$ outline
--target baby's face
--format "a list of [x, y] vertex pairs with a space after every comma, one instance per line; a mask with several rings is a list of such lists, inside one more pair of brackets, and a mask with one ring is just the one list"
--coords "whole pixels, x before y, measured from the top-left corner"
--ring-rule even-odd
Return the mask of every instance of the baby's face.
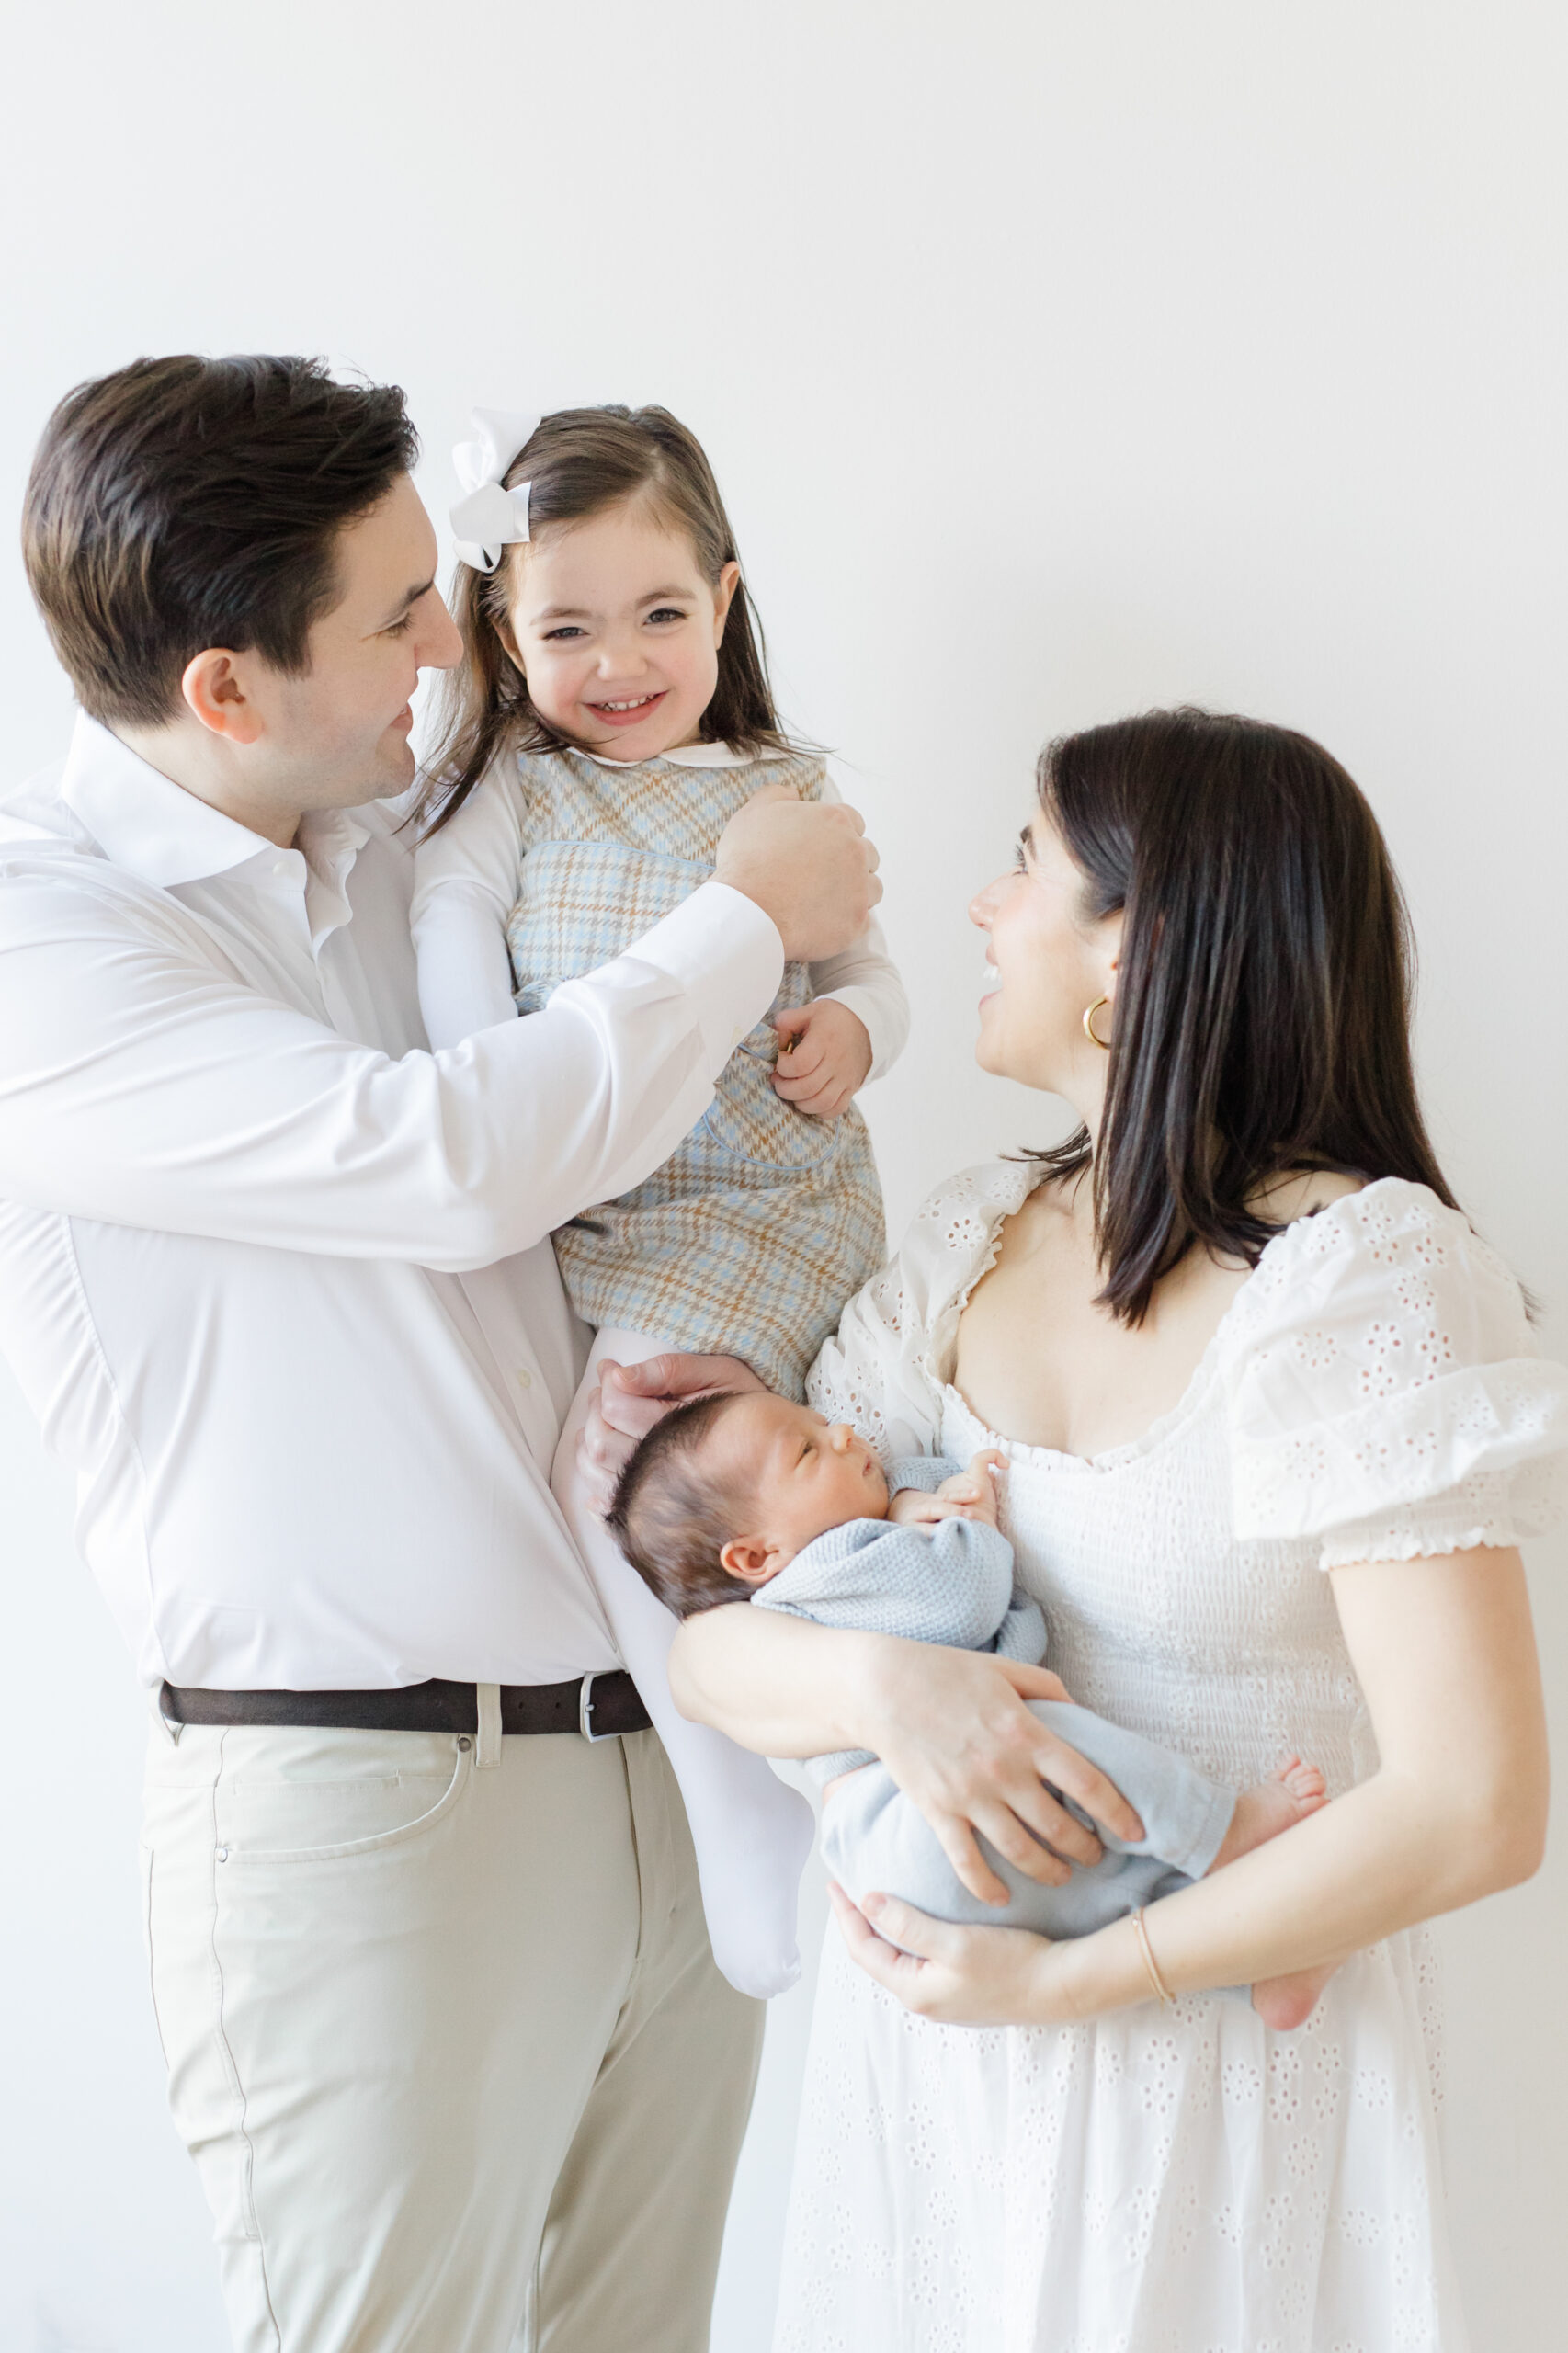
[[775, 1395], [744, 1395], [725, 1414], [708, 1443], [716, 1474], [748, 1497], [747, 1520], [722, 1555], [727, 1572], [751, 1585], [765, 1583], [819, 1535], [856, 1518], [884, 1518], [890, 1501], [886, 1481], [877, 1456], [846, 1425], [829, 1425], [823, 1415]]

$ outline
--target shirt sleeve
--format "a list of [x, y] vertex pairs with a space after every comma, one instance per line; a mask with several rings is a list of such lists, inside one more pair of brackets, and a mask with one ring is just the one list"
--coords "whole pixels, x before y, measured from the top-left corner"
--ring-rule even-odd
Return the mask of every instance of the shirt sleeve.
[[895, 1257], [846, 1304], [836, 1333], [824, 1343], [807, 1380], [807, 1400], [832, 1421], [848, 1423], [875, 1447], [886, 1466], [904, 1457], [939, 1452], [946, 1368], [963, 1300], [994, 1257], [1003, 1220], [1016, 1211], [1036, 1179], [1022, 1165], [996, 1164], [964, 1171], [938, 1186], [920, 1207]]
[[1288, 1230], [1240, 1295], [1225, 1369], [1231, 1412], [1233, 1522], [1242, 1538], [1317, 1539], [1324, 1569], [1363, 1561], [1408, 1560], [1483, 1546], [1511, 1547], [1561, 1517], [1568, 1457], [1568, 1370], [1540, 1358], [1517, 1283], [1503, 1261], [1426, 1188], [1390, 1178]]
[[[808, 971], [813, 997], [830, 997], [845, 1005], [864, 1023], [873, 1055], [867, 1084], [882, 1077], [896, 1063], [907, 1041], [910, 1017], [907, 996], [900, 973], [888, 954], [881, 928], [873, 919], [859, 940], [839, 955], [812, 963]], [[841, 802], [843, 797], [830, 777], [824, 776], [820, 794], [823, 801]]]
[[625, 1192], [661, 1164], [710, 1105], [715, 1074], [777, 992], [783, 961], [777, 927], [744, 894], [710, 881], [609, 965], [563, 985], [542, 1013], [486, 1029], [454, 1048], [393, 1059], [228, 977], [185, 911], [129, 904], [111, 887], [21, 860], [0, 881], [0, 1192], [23, 1204], [103, 1222], [339, 1256], [400, 1259], [453, 1272], [472, 1269], [529, 1247], [585, 1207]]
[[520, 807], [513, 771], [505, 762], [489, 771], [449, 824], [420, 845], [415, 858], [415, 888], [410, 915], [422, 1017], [433, 1048], [455, 1046], [477, 1031], [517, 1017], [506, 926], [517, 901], [523, 853]]

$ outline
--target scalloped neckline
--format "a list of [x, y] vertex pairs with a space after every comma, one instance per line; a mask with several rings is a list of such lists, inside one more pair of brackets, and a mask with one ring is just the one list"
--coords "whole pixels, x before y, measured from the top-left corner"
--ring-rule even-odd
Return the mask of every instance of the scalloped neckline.
[[[1408, 1181], [1389, 1176], [1375, 1180], [1313, 1212], [1303, 1213], [1283, 1228], [1267, 1245], [1228, 1303], [1177, 1401], [1134, 1438], [1088, 1457], [1014, 1438], [992, 1430], [951, 1380], [938, 1383], [945, 1401], [950, 1399], [985, 1439], [1014, 1460], [1067, 1471], [1104, 1473], [1113, 1472], [1153, 1451], [1196, 1413], [1212, 1385], [1221, 1347], [1267, 1262], [1293, 1236], [1339, 1211], [1346, 1203], [1364, 1201], [1382, 1186]], [[982, 1257], [944, 1311], [943, 1321], [951, 1314], [954, 1329], [976, 1285], [995, 1263], [1000, 1251], [1002, 1226], [1040, 1187], [1029, 1186], [1013, 1209], [999, 1215]]]

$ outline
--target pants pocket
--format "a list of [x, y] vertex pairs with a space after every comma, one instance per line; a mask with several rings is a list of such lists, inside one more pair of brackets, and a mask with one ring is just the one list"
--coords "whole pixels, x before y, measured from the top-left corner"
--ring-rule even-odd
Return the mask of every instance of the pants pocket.
[[472, 1735], [458, 1735], [450, 1742], [450, 1761], [444, 1773], [430, 1771], [429, 1761], [421, 1757], [415, 1768], [333, 1778], [315, 1775], [247, 1771], [243, 1761], [223, 1780], [218, 1823], [218, 1859], [232, 1869], [265, 1865], [276, 1868], [372, 1856], [426, 1837], [458, 1809], [469, 1786], [477, 1751]]

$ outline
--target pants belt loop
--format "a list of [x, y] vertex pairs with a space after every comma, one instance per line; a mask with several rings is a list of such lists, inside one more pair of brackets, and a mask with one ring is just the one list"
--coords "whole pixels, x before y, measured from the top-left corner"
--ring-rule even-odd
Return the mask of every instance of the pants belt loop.
[[171, 1746], [177, 1746], [184, 1725], [170, 1719], [164, 1711], [163, 1699], [164, 1683], [160, 1682], [148, 1695], [153, 1717]]
[[477, 1745], [476, 1766], [481, 1768], [500, 1767], [502, 1753], [502, 1724], [499, 1684], [481, 1683], [476, 1686], [477, 1699]]

